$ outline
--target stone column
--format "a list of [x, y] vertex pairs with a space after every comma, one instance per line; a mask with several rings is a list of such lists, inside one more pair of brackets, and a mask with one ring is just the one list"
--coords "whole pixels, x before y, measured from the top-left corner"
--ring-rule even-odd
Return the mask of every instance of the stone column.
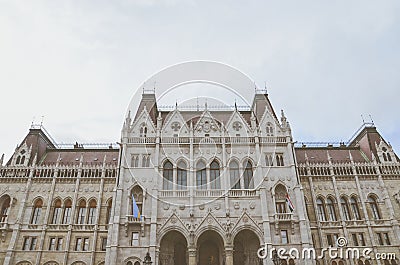
[[197, 252], [195, 248], [189, 248], [188, 250], [189, 256], [188, 265], [196, 265], [196, 256]]
[[225, 265], [233, 265], [233, 246], [226, 246], [225, 248], [225, 252], [226, 260]]

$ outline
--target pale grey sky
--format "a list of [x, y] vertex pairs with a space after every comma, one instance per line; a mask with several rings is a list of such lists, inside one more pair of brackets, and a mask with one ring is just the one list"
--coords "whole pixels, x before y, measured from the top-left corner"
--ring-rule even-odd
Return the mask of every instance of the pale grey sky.
[[361, 124], [361, 113], [366, 117], [371, 114], [379, 130], [396, 150], [400, 150], [400, 118], [398, 114], [398, 104], [400, 93], [400, 1], [265, 1], [147, 0], [93, 1], [38, 1], [0, 0], [0, 90], [1, 94], [0, 115], [1, 124], [0, 151], [8, 158], [27, 132], [34, 116], [37, 123], [43, 114], [45, 127], [58, 142], [118, 142], [125, 111], [135, 90], [146, 78], [169, 65], [192, 60], [208, 60], [224, 62], [237, 68], [247, 74], [261, 86], [267, 81], [271, 100], [277, 112], [283, 107], [291, 124], [295, 139], [309, 141], [346, 141]]

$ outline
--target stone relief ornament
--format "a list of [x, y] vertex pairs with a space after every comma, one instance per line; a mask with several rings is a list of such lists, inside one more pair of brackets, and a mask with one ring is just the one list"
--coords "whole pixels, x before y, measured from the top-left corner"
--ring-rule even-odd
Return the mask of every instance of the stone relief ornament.
[[234, 205], [234, 207], [236, 210], [240, 208], [239, 202], [235, 202]]

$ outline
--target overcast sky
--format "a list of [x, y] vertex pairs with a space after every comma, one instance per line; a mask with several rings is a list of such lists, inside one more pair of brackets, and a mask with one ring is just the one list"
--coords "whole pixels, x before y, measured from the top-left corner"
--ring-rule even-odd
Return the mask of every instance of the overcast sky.
[[400, 1], [305, 1], [260, 1], [152, 0], [90, 1], [0, 1], [0, 119], [1, 123], [0, 152], [9, 157], [26, 134], [34, 117], [37, 124], [44, 115], [44, 125], [57, 142], [118, 142], [126, 109], [136, 89], [151, 75], [169, 65], [192, 60], [209, 60], [227, 63], [246, 73], [262, 87], [266, 80], [271, 101], [277, 112], [284, 108], [296, 141], [346, 141], [362, 123], [361, 114], [367, 119], [371, 115], [378, 129], [396, 150], [400, 150], [400, 117], [399, 113], [400, 79]]

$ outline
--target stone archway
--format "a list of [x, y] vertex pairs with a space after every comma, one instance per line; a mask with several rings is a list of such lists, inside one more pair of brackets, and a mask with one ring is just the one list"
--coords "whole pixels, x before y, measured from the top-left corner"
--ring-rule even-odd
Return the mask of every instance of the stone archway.
[[241, 231], [235, 236], [234, 241], [234, 246], [233, 265], [260, 265], [260, 260], [258, 257], [257, 252], [260, 247], [260, 243], [259, 239], [255, 233], [250, 230], [246, 229]]
[[159, 265], [187, 265], [188, 263], [187, 245], [187, 241], [185, 237], [179, 232], [174, 230], [167, 233], [162, 237], [160, 244]]
[[218, 233], [214, 231], [208, 230], [201, 234], [197, 241], [197, 247], [198, 251], [197, 256], [197, 265], [221, 265], [225, 264], [224, 261], [224, 245], [223, 240]]

